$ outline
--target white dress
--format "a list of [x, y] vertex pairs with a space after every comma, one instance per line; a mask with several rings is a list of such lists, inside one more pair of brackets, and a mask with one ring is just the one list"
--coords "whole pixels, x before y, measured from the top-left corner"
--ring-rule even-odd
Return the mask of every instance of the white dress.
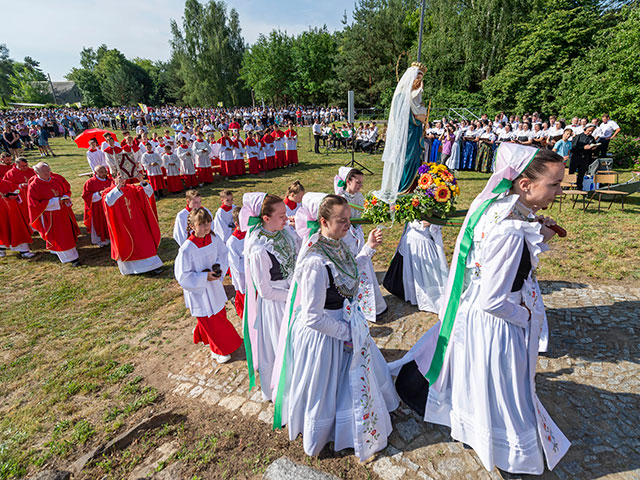
[[451, 154], [446, 163], [447, 168], [451, 170], [455, 170], [459, 169], [462, 137], [464, 132], [462, 129], [458, 129], [455, 133], [455, 138], [454, 142], [452, 146]]
[[436, 313], [440, 311], [441, 298], [446, 288], [448, 273], [448, 267], [442, 240], [441, 225], [432, 225], [424, 227], [419, 220], [408, 223], [398, 246], [398, 252], [403, 258], [403, 264], [402, 277], [405, 296], [405, 300], [414, 305], [418, 305], [419, 310], [429, 312]]
[[[570, 444], [543, 407], [535, 392], [535, 373], [539, 340], [544, 320], [544, 307], [535, 274], [539, 254], [548, 249], [540, 232], [541, 224], [525, 222], [511, 215], [518, 195], [509, 195], [497, 201], [487, 209], [474, 231], [474, 242], [468, 258], [463, 292], [441, 371], [437, 381], [430, 388], [426, 405], [425, 421], [450, 426], [452, 438], [472, 446], [487, 471], [495, 466], [513, 473], [542, 474], [545, 457], [551, 470], [566, 452]], [[414, 358], [421, 373], [425, 374], [429, 369], [440, 324], [430, 329], [406, 356]], [[532, 269], [519, 291], [511, 292], [525, 243], [530, 253]], [[523, 301], [531, 311], [531, 319], [522, 305]]]
[[[388, 367], [381, 353], [369, 334], [368, 325], [355, 301], [344, 298], [342, 308], [329, 310], [325, 308], [330, 281], [327, 266], [331, 271], [335, 284], [340, 284], [340, 273], [332, 261], [317, 251], [310, 250], [296, 268], [300, 270], [298, 288], [299, 306], [295, 310], [290, 336], [288, 359], [287, 397], [283, 409], [282, 421], [288, 425], [289, 437], [293, 441], [302, 432], [305, 453], [316, 456], [328, 442], [334, 442], [334, 451], [355, 447], [357, 457], [364, 460], [385, 447], [392, 428], [389, 412], [397, 409], [399, 402]], [[368, 264], [374, 251], [365, 245], [356, 261], [359, 269]]]
[[[360, 272], [360, 290], [358, 296], [358, 302], [367, 320], [371, 322], [376, 322], [376, 315], [383, 313], [388, 308], [382, 294], [380, 288], [371, 259], [368, 257], [363, 262]], [[365, 241], [364, 234], [361, 226], [357, 225], [352, 225], [343, 240], [349, 248], [353, 256], [357, 257], [366, 242]], [[349, 203], [363, 207], [364, 203], [364, 196], [359, 192], [355, 194], [350, 194], [344, 190], [339, 194], [346, 198]], [[360, 210], [351, 207], [351, 218], [360, 218], [362, 214]]]
[[[272, 400], [271, 379], [282, 321], [290, 283], [290, 277], [293, 273], [295, 262], [296, 243], [286, 230], [270, 233], [258, 226], [258, 231], [251, 234], [250, 242], [245, 243], [245, 261], [251, 271], [250, 278], [257, 294], [257, 301], [255, 319], [248, 319], [257, 332], [256, 340], [257, 344], [251, 348], [257, 352], [257, 362], [261, 388], [264, 400]], [[280, 234], [279, 241], [273, 238], [274, 234]], [[247, 285], [246, 291], [250, 293], [254, 290]]]

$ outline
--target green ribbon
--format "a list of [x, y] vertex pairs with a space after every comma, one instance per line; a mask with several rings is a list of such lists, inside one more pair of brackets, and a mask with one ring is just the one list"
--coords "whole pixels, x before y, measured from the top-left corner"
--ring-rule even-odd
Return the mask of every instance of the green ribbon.
[[505, 178], [504, 177], [492, 191], [492, 193], [499, 194], [507, 191], [510, 190], [513, 185], [513, 181]]
[[319, 221], [307, 221], [307, 228], [309, 228], [309, 232], [308, 236], [310, 237], [312, 236], [319, 231], [320, 227]]
[[[248, 302], [249, 296], [254, 292], [248, 291], [245, 296], [243, 320], [244, 325], [243, 326], [244, 344], [249, 376], [249, 389], [251, 390], [255, 385], [255, 373], [253, 365], [252, 349], [250, 335], [249, 331], [248, 314]], [[256, 218], [255, 216], [250, 218]]]
[[344, 188], [346, 186], [346, 182], [343, 180], [339, 180], [337, 184], [338, 187]]
[[429, 370], [425, 376], [431, 386], [434, 384], [439, 376], [459, 305], [463, 287], [467, 258], [473, 243], [473, 235], [474, 229], [482, 215], [486, 210], [490, 204], [494, 202], [497, 198], [492, 198], [487, 200], [472, 214], [466, 227], [461, 242], [457, 260], [457, 267], [445, 315], [441, 327], [436, 347]]
[[277, 388], [277, 395], [274, 404], [274, 411], [273, 430], [282, 428], [282, 410], [284, 398], [284, 390], [286, 386], [286, 376], [287, 356], [289, 345], [291, 330], [291, 324], [297, 291], [298, 283], [294, 283], [294, 284], [290, 298], [290, 305], [287, 329], [287, 334], [283, 359], [280, 375]]
[[248, 227], [253, 227], [249, 229], [249, 232], [251, 232], [261, 224], [261, 218], [257, 216], [250, 216], [248, 220]]
[[[474, 230], [480, 219], [489, 206], [497, 200], [498, 196], [485, 200], [475, 212], [470, 217], [461, 240], [459, 251], [456, 262], [456, 271], [445, 314], [442, 323], [435, 351], [428, 372], [424, 375], [430, 385], [434, 384], [440, 375], [449, 341], [459, 306], [464, 282], [467, 259], [473, 244], [473, 238]], [[513, 186], [513, 181], [503, 178], [492, 191], [496, 195], [507, 191]], [[521, 172], [526, 170], [538, 153], [538, 148]]]

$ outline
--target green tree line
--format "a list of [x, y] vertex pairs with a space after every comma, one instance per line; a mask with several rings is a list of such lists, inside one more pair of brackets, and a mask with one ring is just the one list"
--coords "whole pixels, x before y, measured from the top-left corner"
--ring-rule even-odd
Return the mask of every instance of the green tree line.
[[[244, 41], [237, 11], [218, 0], [186, 0], [182, 19], [171, 21], [171, 55], [167, 62], [125, 57], [120, 51], [103, 46], [83, 49], [80, 64], [66, 76], [77, 83], [87, 103], [98, 106], [143, 103], [152, 104], [177, 104], [195, 106], [269, 104], [346, 104], [346, 90], [354, 90], [357, 107], [388, 108], [398, 76], [416, 59], [420, 13], [420, 0], [357, 0], [350, 18], [344, 17], [342, 28], [332, 33], [324, 26], [316, 26], [295, 36], [277, 29], [260, 35], [251, 46]], [[465, 106], [491, 114], [500, 111], [519, 114], [536, 111], [564, 115], [596, 116], [607, 112], [633, 132], [640, 132], [640, 7], [637, 0], [426, 0], [421, 61], [428, 68], [423, 98], [438, 107]], [[7, 81], [5, 60], [0, 60], [0, 94], [16, 97], [16, 82], [23, 83], [38, 72], [37, 66], [12, 76], [12, 83]]]

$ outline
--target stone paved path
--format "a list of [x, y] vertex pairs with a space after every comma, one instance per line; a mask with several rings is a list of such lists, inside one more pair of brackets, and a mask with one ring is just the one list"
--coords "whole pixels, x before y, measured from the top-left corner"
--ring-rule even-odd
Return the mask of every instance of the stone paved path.
[[[572, 447], [553, 472], [546, 471], [542, 479], [640, 479], [640, 290], [621, 286], [601, 286], [556, 282], [541, 282], [551, 333], [550, 353], [539, 357], [537, 383], [539, 396], [550, 414], [572, 443]], [[403, 404], [392, 416], [394, 427], [387, 449], [371, 461], [372, 470], [385, 480], [458, 478], [470, 480], [502, 478], [498, 471], [486, 472], [471, 449], [451, 440], [448, 429], [426, 423]], [[187, 363], [171, 367], [168, 376], [175, 385], [173, 393], [189, 401], [218, 405], [271, 424], [273, 408], [270, 403], [262, 402], [260, 390], [248, 391], [248, 377], [243, 353], [234, 355], [232, 362], [219, 366], [212, 365], [207, 348], [194, 349]], [[388, 361], [398, 359], [436, 320], [435, 315], [423, 313], [383, 291], [391, 313], [380, 323], [371, 326], [371, 333]], [[239, 332], [240, 320], [234, 315], [229, 315]]]

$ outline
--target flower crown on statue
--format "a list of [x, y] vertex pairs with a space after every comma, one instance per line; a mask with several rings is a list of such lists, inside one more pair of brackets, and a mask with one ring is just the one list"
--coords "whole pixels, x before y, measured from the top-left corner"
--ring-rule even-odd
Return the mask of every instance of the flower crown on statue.
[[412, 62], [411, 66], [413, 67], [417, 67], [423, 74], [426, 74], [427, 70], [427, 67], [421, 63], [419, 62]]

